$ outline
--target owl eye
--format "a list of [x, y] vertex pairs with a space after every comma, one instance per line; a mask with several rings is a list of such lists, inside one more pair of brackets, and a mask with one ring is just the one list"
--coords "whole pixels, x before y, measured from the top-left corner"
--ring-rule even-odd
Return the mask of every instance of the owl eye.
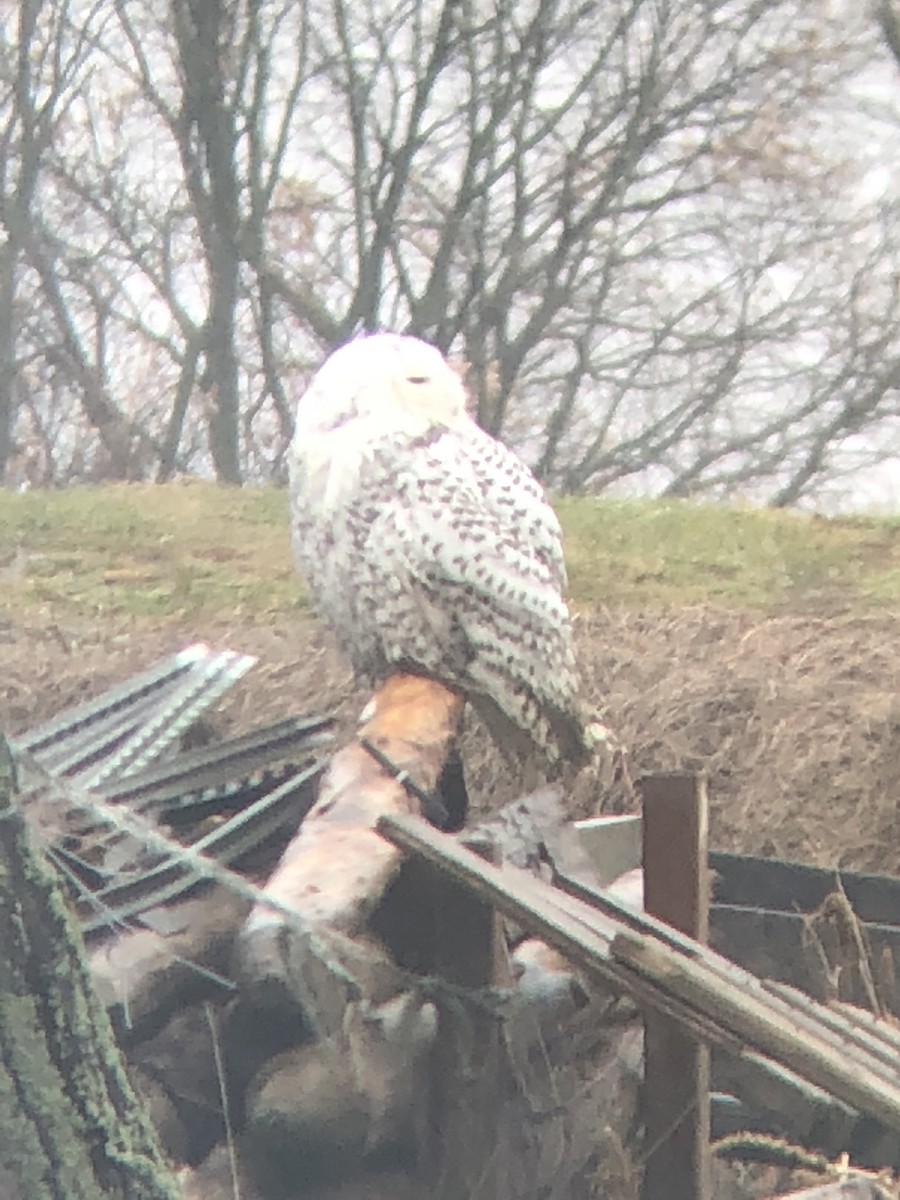
[[407, 381], [413, 384], [424, 384], [429, 382], [428, 376], [408, 376]]

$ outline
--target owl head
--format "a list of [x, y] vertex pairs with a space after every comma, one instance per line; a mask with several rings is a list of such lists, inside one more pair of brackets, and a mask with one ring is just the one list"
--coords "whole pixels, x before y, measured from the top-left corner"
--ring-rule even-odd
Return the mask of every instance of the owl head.
[[357, 417], [405, 425], [438, 423], [453, 426], [466, 419], [466, 395], [461, 379], [435, 347], [415, 337], [388, 333], [377, 333], [356, 338], [335, 350], [319, 370], [301, 401], [301, 413], [345, 421]]

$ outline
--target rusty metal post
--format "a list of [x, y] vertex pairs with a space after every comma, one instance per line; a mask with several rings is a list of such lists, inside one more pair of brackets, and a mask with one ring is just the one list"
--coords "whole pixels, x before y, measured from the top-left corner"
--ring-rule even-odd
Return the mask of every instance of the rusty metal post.
[[[646, 1138], [642, 1200], [709, 1200], [709, 1051], [666, 1016], [648, 1011], [645, 1015], [645, 1064], [644, 1103]], [[701, 942], [707, 941], [709, 924], [708, 815], [705, 779], [692, 774], [652, 775], [639, 781], [643, 800], [643, 854], [645, 907], [647, 912]]]

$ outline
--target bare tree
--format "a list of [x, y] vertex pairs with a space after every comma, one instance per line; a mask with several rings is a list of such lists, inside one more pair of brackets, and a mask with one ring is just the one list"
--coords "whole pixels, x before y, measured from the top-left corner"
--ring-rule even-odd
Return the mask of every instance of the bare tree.
[[[556, 2], [500, 3], [486, 13], [454, 3], [393, 6], [331, 2], [315, 28], [331, 99], [341, 104], [303, 129], [298, 157], [322, 165], [312, 239], [320, 257], [311, 274], [331, 268], [326, 290], [339, 339], [386, 323], [426, 335], [465, 358], [481, 424], [523, 449], [547, 483], [564, 490], [599, 490], [632, 478], [679, 495], [739, 483], [742, 477], [782, 481], [796, 437], [836, 439], [845, 428], [821, 414], [822, 371], [806, 371], [811, 339], [843, 329], [841, 284], [847, 268], [831, 264], [859, 229], [860, 217], [841, 201], [843, 160], [821, 143], [806, 153], [811, 104], [862, 61], [853, 36], [789, 5], [652, 4], [629, 0], [603, 7]], [[311, 268], [297, 259], [297, 274], [282, 276], [287, 300]], [[778, 395], [765, 397], [778, 370], [786, 377]], [[809, 271], [808, 257], [823, 258], [831, 270]], [[783, 452], [772, 454], [772, 437], [784, 432]]]
[[[631, 488], [678, 495], [743, 493], [785, 505], [813, 495], [848, 465], [887, 446], [895, 422], [892, 270], [897, 256], [886, 214], [856, 193], [865, 171], [850, 85], [878, 54], [876, 22], [781, 0], [765, 6], [746, 0], [617, 0], [602, 6], [571, 0], [503, 0], [488, 7], [464, 0], [238, 0], [171, 0], [165, 14], [147, 0], [120, 0], [80, 38], [81, 53], [104, 68], [84, 87], [43, 150], [48, 191], [30, 225], [41, 234], [25, 274], [0, 276], [15, 294], [40, 297], [23, 344], [38, 394], [19, 419], [54, 448], [54, 478], [85, 472], [169, 477], [178, 470], [207, 470], [226, 482], [279, 476], [292, 426], [292, 399], [326, 349], [362, 330], [393, 326], [426, 336], [464, 361], [480, 422], [521, 450], [551, 487], [571, 491]], [[0, 109], [20, 128], [11, 90]], [[10, 164], [23, 158], [17, 140], [6, 138]], [[58, 424], [61, 396], [69, 406], [68, 433]], [[65, 0], [43, 0], [50, 12], [65, 13]]]
[[15, 7], [16, 21], [0, 28], [0, 120], [0, 225], [5, 236], [0, 251], [0, 479], [13, 449], [13, 429], [17, 406], [18, 371], [16, 358], [20, 324], [17, 291], [26, 249], [35, 242], [33, 210], [43, 159], [55, 136], [58, 122], [70, 101], [82, 68], [81, 46], [71, 41], [68, 5], [47, 3], [43, 0], [21, 0]]
[[17, 40], [1, 46], [0, 68], [10, 81], [0, 106], [5, 121], [0, 150], [3, 181], [0, 221], [6, 236], [0, 252], [0, 470], [4, 470], [14, 447], [14, 429], [20, 413], [29, 411], [45, 444], [45, 462], [52, 462], [54, 447], [47, 439], [46, 406], [33, 402], [30, 392], [52, 380], [54, 393], [71, 392], [80, 413], [98, 440], [106, 477], [129, 478], [140, 473], [142, 460], [154, 449], [140, 422], [129, 417], [113, 398], [107, 366], [107, 333], [114, 289], [112, 280], [92, 258], [102, 259], [103, 246], [95, 242], [90, 251], [71, 247], [69, 221], [77, 222], [69, 197], [57, 187], [59, 156], [73, 150], [73, 129], [79, 125], [75, 111], [91, 79], [92, 47], [103, 26], [103, 6], [71, 3], [67, 0], [19, 0]]
[[[156, 293], [170, 305], [181, 338], [179, 383], [159, 467], [161, 479], [172, 474], [193, 388], [206, 394], [210, 453], [219, 480], [239, 484], [243, 475], [241, 429], [249, 430], [262, 405], [270, 399], [286, 443], [290, 435], [290, 414], [273, 348], [272, 292], [262, 267], [268, 216], [306, 73], [306, 11], [293, 4], [209, 4], [193, 0], [172, 0], [169, 17], [172, 35], [168, 40], [152, 6], [117, 5], [126, 49], [109, 51], [112, 59], [139, 90], [140, 99], [159, 124], [156, 136], [170, 139], [190, 207], [191, 232], [178, 240], [196, 238], [205, 273], [204, 319], [191, 319], [170, 266], [174, 239], [179, 237], [168, 212], [158, 210], [152, 218], [142, 204], [143, 224], [122, 221], [122, 213], [135, 206], [129, 182], [119, 163], [95, 163], [109, 184], [96, 210], [124, 242], [126, 253], [148, 276]], [[147, 52], [147, 28], [163, 38], [152, 41], [154, 54]], [[80, 184], [86, 198], [94, 192], [89, 175]], [[285, 46], [293, 44], [295, 61], [284, 61]], [[248, 385], [259, 388], [259, 397], [247, 396]]]

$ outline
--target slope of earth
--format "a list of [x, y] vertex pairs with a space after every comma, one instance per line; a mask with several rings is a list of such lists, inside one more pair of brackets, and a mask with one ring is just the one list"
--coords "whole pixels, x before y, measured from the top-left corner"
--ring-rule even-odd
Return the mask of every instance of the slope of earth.
[[[896, 807], [900, 785], [900, 704], [895, 677], [900, 648], [900, 523], [880, 520], [827, 521], [789, 514], [714, 506], [564, 500], [558, 507], [564, 527], [585, 696], [623, 747], [572, 784], [569, 794], [572, 814], [629, 807], [634, 801], [627, 780], [649, 770], [706, 769], [711, 777], [714, 845], [832, 865], [900, 872], [900, 842]], [[284, 492], [228, 490], [194, 483], [154, 487], [116, 487], [0, 496], [0, 727], [13, 734], [192, 641], [203, 640], [256, 654], [260, 663], [223, 703], [214, 721], [222, 731], [248, 727], [288, 713], [338, 709], [350, 720], [364, 702], [339, 651], [308, 609], [291, 567]], [[463, 742], [470, 787], [479, 809], [492, 808], [515, 793], [517, 782], [480, 732], [472, 729]]]

